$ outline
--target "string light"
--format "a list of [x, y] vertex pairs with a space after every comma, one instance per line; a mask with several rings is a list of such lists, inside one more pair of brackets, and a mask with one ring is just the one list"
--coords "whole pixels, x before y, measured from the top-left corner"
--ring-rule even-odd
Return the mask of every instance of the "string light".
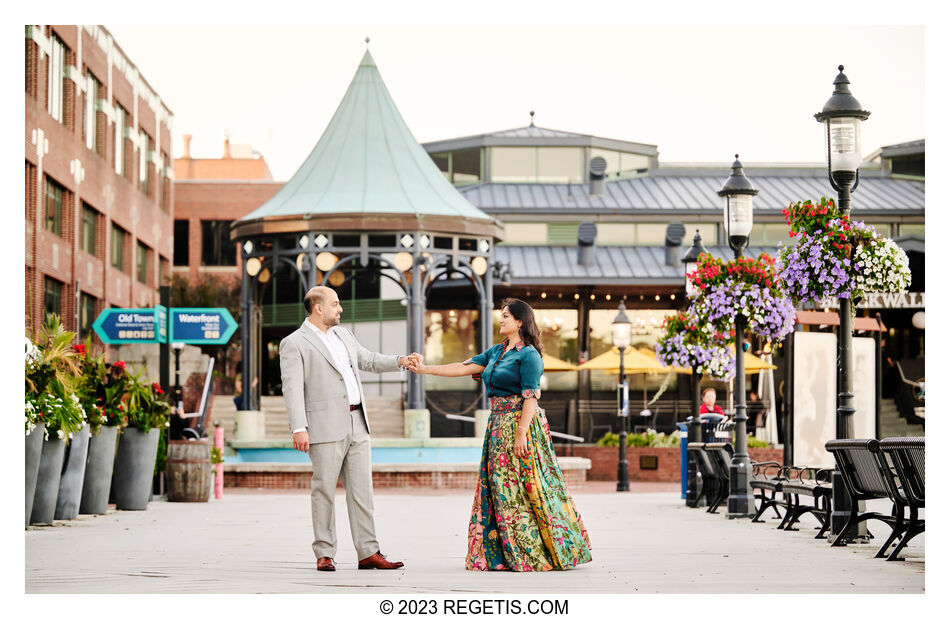
[[545, 299], [547, 295], [546, 296], [546, 292], [542, 292], [541, 294], [541, 298], [544, 299]]
[[574, 300], [579, 300], [579, 293], [575, 293], [574, 296]]
[[605, 298], [608, 302], [609, 301], [611, 300], [611, 296], [610, 294], [606, 294]]
[[655, 295], [655, 299], [656, 301], [660, 301], [660, 295], [656, 294], [658, 295]]

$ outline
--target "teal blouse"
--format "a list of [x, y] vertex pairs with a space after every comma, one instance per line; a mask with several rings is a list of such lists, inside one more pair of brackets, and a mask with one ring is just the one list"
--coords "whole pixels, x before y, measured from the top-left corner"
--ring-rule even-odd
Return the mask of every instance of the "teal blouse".
[[486, 367], [481, 374], [473, 375], [473, 379], [484, 381], [488, 396], [520, 395], [525, 398], [540, 398], [540, 379], [543, 372], [543, 363], [540, 353], [532, 346], [519, 342], [514, 348], [503, 355], [508, 340], [462, 362], [466, 364], [476, 364]]

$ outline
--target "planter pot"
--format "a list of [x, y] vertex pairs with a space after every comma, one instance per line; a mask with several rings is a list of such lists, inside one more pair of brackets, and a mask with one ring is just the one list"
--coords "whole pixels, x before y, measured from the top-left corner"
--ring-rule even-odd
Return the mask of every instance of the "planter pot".
[[112, 487], [117, 509], [128, 510], [145, 510], [152, 492], [152, 481], [156, 458], [160, 430], [152, 429], [146, 432], [133, 428], [125, 428], [119, 438], [112, 481]]
[[43, 443], [43, 439], [45, 431], [45, 423], [38, 423], [32, 432], [25, 437], [25, 527], [29, 526], [31, 517]]
[[59, 485], [65, 454], [66, 442], [51, 435], [48, 440], [43, 441], [30, 522], [34, 524], [52, 524], [54, 518]]
[[116, 453], [118, 426], [102, 426], [98, 434], [90, 437], [85, 467], [85, 473], [79, 510], [80, 514], [105, 514], [109, 503], [109, 495]]
[[78, 517], [81, 496], [84, 483], [85, 471], [90, 435], [90, 429], [87, 424], [80, 432], [74, 434], [66, 450], [64, 467], [60, 481], [54, 519], [59, 520], [69, 520]]
[[169, 441], [165, 471], [168, 502], [207, 502], [210, 495], [213, 472], [210, 456], [210, 445], [205, 441]]

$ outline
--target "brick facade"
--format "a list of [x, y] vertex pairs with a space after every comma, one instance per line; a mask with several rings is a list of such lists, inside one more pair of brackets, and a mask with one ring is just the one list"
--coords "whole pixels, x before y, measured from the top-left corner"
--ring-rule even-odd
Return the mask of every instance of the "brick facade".
[[[166, 175], [152, 163], [151, 157], [131, 139], [125, 139], [126, 175], [115, 174], [115, 124], [110, 118], [115, 105], [121, 105], [128, 113], [125, 123], [136, 137], [143, 130], [166, 162], [171, 160], [170, 126], [173, 116], [103, 27], [51, 26], [26, 26], [25, 135], [25, 293], [25, 327], [31, 332], [43, 322], [45, 277], [62, 283], [61, 314], [65, 328], [76, 331], [76, 289], [95, 298], [96, 313], [107, 307], [140, 307], [158, 304], [159, 261], [172, 259], [173, 195], [166, 196], [168, 208], [162, 209], [157, 192], [142, 193], [139, 184], [139, 156], [146, 156], [148, 173], [156, 180]], [[50, 41], [53, 33], [65, 44], [62, 123], [48, 113], [48, 82]], [[45, 228], [47, 178], [63, 187], [62, 232], [58, 235]], [[125, 264], [121, 272], [111, 267], [111, 230], [113, 222], [128, 232]], [[82, 210], [85, 204], [96, 211], [95, 251], [92, 255], [81, 249]], [[95, 149], [87, 149], [85, 103], [88, 95], [97, 99]], [[141, 284], [135, 279], [135, 248], [139, 242], [149, 247], [148, 284]], [[86, 72], [92, 73], [100, 84], [96, 93], [86, 93]]]
[[[631, 481], [680, 482], [680, 448], [628, 447], [627, 454], [629, 477]], [[617, 479], [618, 447], [608, 447], [592, 445], [570, 445], [558, 444], [554, 447], [558, 456], [571, 456], [587, 458], [591, 461], [591, 467], [587, 474], [587, 479], [594, 481], [609, 481]], [[783, 461], [783, 450], [775, 448], [749, 449], [750, 458], [754, 461]], [[640, 456], [655, 456], [657, 460], [657, 470], [644, 470], [640, 468]]]
[[[387, 472], [373, 471], [373, 487], [379, 488], [474, 489], [477, 481], [477, 472]], [[272, 472], [266, 471], [244, 472], [226, 471], [224, 478], [224, 487], [232, 487], [272, 489], [310, 489], [311, 472]], [[582, 484], [586, 481], [585, 470], [566, 470], [563, 475], [568, 488]]]

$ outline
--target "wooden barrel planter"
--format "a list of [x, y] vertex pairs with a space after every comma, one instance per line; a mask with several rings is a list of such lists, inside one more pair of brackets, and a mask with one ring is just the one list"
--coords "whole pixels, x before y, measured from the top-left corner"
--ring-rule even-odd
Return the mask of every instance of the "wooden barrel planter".
[[176, 440], [168, 442], [166, 465], [165, 472], [168, 501], [177, 502], [208, 502], [211, 489], [211, 476], [213, 471], [210, 454], [210, 444], [205, 440], [195, 441]]

